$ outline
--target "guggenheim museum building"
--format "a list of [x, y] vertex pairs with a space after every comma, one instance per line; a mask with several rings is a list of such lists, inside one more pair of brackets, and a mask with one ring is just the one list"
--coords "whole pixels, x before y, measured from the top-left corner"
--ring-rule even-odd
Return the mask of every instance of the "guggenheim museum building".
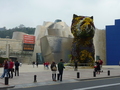
[[[36, 26], [35, 32], [34, 35], [29, 35], [25, 33], [16, 31], [16, 32], [13, 33], [12, 39], [6, 38], [0, 38], [0, 57], [5, 57], [10, 58], [14, 60], [17, 60], [22, 63], [31, 64], [33, 61], [38, 62], [41, 64], [45, 61], [47, 61], [51, 63], [52, 61], [59, 62], [60, 59], [62, 58], [65, 62], [69, 62], [70, 58], [71, 51], [71, 47], [73, 39], [74, 38], [71, 32], [71, 27], [61, 20], [58, 19], [53, 22], [49, 22], [45, 21], [44, 20], [43, 25], [40, 25]], [[97, 29], [96, 27], [95, 34], [93, 40], [95, 48], [95, 60], [97, 60], [99, 58], [103, 59], [104, 65], [119, 65], [119, 61], [120, 37], [120, 20], [118, 19], [116, 20], [114, 25], [109, 25], [103, 30]]]

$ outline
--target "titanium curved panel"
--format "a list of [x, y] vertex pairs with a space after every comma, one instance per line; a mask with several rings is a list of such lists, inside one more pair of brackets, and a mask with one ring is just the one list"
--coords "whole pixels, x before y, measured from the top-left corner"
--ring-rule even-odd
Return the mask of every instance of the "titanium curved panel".
[[69, 60], [69, 59], [68, 55], [71, 54], [71, 47], [73, 39], [74, 38], [67, 38], [63, 37], [65, 38], [61, 37], [50, 36], [46, 36], [42, 38], [41, 38], [40, 42], [41, 40], [41, 50], [44, 60], [46, 61], [53, 62], [51, 61], [59, 62], [60, 59], [62, 59], [66, 62], [70, 61]]

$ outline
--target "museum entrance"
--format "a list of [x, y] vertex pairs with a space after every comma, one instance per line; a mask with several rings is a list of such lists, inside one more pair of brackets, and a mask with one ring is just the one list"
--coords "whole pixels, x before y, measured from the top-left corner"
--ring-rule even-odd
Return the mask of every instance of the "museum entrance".
[[43, 64], [44, 62], [44, 60], [41, 53], [36, 53], [36, 62], [40, 63], [38, 64]]

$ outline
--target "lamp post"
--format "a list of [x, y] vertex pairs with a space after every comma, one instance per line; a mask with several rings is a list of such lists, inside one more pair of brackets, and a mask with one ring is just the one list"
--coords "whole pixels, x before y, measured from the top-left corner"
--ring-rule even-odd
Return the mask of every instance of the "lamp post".
[[10, 44], [6, 44], [6, 57], [9, 59], [10, 48]]

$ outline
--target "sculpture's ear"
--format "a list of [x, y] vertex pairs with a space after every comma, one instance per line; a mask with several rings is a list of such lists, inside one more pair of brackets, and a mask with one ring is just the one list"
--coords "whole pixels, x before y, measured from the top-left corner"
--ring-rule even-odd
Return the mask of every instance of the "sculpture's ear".
[[92, 19], [93, 19], [93, 16], [89, 17]]
[[76, 14], [73, 14], [73, 18], [78, 17]]

